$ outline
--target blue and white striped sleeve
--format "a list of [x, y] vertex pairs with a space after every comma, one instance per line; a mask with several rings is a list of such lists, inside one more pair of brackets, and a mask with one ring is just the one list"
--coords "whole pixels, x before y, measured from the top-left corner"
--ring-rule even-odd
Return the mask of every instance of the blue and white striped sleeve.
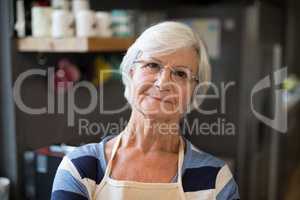
[[80, 176], [76, 168], [71, 161], [67, 156], [65, 156], [59, 166], [56, 173], [54, 180], [51, 197], [51, 200], [88, 200], [89, 196], [88, 191], [86, 186], [80, 177]]
[[215, 182], [216, 192], [216, 200], [238, 200], [240, 199], [238, 189], [238, 187], [236, 183], [228, 166], [226, 165], [224, 165], [220, 170], [216, 178], [216, 184]]

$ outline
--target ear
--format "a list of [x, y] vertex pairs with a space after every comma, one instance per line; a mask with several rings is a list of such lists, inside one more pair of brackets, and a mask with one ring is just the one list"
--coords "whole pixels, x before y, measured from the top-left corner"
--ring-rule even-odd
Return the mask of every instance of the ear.
[[130, 78], [133, 78], [133, 76], [135, 72], [134, 68], [132, 68], [129, 70], [129, 74]]

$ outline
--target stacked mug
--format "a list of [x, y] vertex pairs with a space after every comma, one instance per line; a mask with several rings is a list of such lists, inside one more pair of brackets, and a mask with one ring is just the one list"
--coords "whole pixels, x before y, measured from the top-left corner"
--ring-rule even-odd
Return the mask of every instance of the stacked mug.
[[[50, 37], [59, 38], [74, 37], [75, 35], [78, 37], [110, 37], [113, 35], [119, 37], [126, 37], [134, 35], [134, 29], [132, 19], [132, 11], [118, 10], [114, 10], [110, 12], [99, 11], [97, 12], [90, 9], [90, 5], [88, 0], [73, 0], [71, 6], [69, 0], [51, 0], [51, 6], [34, 6], [32, 9], [32, 35], [35, 37]], [[72, 5], [72, 10], [69, 9]]]
[[83, 10], [76, 13], [76, 33], [78, 37], [91, 37], [95, 36], [108, 37], [112, 36], [112, 32], [110, 27], [111, 21], [110, 13], [106, 12], [97, 12], [90, 10]]

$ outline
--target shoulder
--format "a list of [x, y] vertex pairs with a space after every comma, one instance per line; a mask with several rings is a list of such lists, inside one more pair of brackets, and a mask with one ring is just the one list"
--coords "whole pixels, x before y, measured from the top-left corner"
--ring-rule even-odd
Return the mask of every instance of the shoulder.
[[225, 166], [226, 165], [225, 161], [221, 160], [221, 159], [201, 150], [190, 142], [191, 141], [186, 140], [186, 157], [185, 161], [187, 162], [186, 165], [187, 168], [209, 168], [217, 170]]
[[88, 199], [91, 195], [96, 185], [100, 183], [104, 175], [105, 160], [104, 153], [104, 143], [113, 136], [107, 136], [99, 143], [92, 143], [81, 146], [76, 148], [72, 151], [66, 155], [64, 157], [58, 168], [54, 179], [51, 198], [52, 200], [71, 199]]
[[62, 170], [67, 171], [72, 174], [71, 175], [77, 179], [81, 179], [82, 180], [87, 179], [87, 180], [96, 182], [96, 185], [102, 179], [103, 175], [100, 162], [101, 156], [101, 148], [100, 143], [91, 143], [76, 148], [71, 152], [64, 156], [64, 157], [57, 171]]
[[67, 158], [71, 160], [76, 162], [79, 161], [88, 159], [96, 159], [100, 157], [101, 146], [101, 142], [99, 143], [91, 143], [87, 144], [77, 147], [72, 151], [67, 154], [66, 155]]
[[[222, 196], [225, 192], [227, 196], [228, 195], [233, 195], [238, 196], [237, 187], [232, 174], [227, 164], [221, 159], [201, 150], [195, 146], [190, 142], [186, 140], [187, 147], [186, 150], [186, 156], [184, 166], [183, 185], [185, 192], [193, 192], [207, 190], [214, 190], [215, 194]], [[227, 197], [222, 199], [228, 199]]]
[[106, 166], [105, 155], [104, 144], [109, 140], [115, 136], [111, 135], [110, 135], [103, 138], [102, 139], [100, 143], [92, 143], [81, 146], [76, 148], [71, 152], [66, 155], [65, 158], [68, 162], [70, 162], [79, 174], [82, 179], [87, 178], [96, 182], [96, 184], [99, 184], [103, 177]]
[[81, 146], [76, 148], [71, 152], [65, 155], [58, 168], [53, 182], [51, 200], [68, 199], [82, 199], [86, 200], [90, 195], [92, 189], [97, 182], [102, 179], [102, 171], [98, 169], [100, 165], [98, 160], [99, 152], [99, 143], [94, 143]]

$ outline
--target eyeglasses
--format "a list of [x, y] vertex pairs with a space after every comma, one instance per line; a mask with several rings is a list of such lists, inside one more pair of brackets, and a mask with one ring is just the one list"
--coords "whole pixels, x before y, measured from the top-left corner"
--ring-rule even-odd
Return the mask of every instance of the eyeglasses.
[[[197, 76], [193, 75], [192, 71], [184, 67], [171, 67], [167, 69], [169, 69], [171, 73], [171, 80], [177, 83], [185, 83], [189, 82], [194, 81], [198, 82], [199, 81]], [[138, 64], [138, 68], [142, 70], [142, 72], [146, 75], [160, 75], [165, 67], [161, 64], [156, 62], [157, 61], [136, 60], [138, 61], [134, 61], [134, 64]]]

